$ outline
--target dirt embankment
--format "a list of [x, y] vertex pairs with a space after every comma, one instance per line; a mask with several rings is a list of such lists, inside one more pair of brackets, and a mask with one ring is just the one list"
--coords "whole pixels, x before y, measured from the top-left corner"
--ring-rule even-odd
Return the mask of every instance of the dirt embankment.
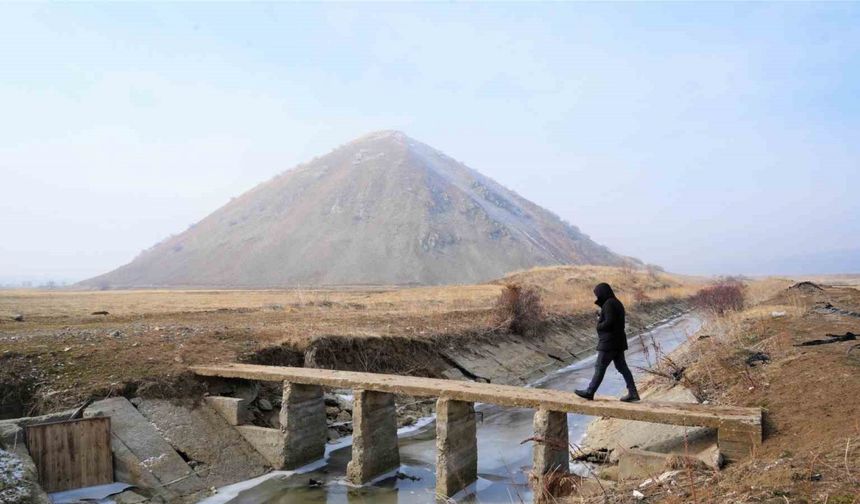
[[[655, 390], [684, 385], [700, 402], [764, 408], [764, 444], [746, 460], [728, 465], [718, 472], [699, 466], [666, 467], [660, 482], [642, 482], [643, 478], [607, 483], [607, 494], [588, 498], [576, 497], [570, 502], [635, 502], [634, 490], [647, 502], [682, 503], [824, 503], [855, 504], [860, 502], [860, 315], [860, 290], [825, 286], [803, 282], [781, 292], [774, 297], [744, 311], [710, 320], [696, 338], [663, 360], [652, 379]], [[640, 440], [627, 440], [629, 446], [640, 445], [653, 432], [644, 432]]]
[[[534, 334], [522, 335], [499, 329], [465, 331], [458, 334], [443, 334], [420, 339], [391, 336], [371, 338], [331, 335], [314, 338], [307, 345], [285, 344], [264, 348], [242, 356], [241, 361], [270, 365], [302, 366], [432, 377], [457, 378], [509, 384], [525, 383], [551, 370], [573, 362], [593, 352], [595, 344], [593, 315], [551, 315]], [[662, 321], [682, 313], [689, 308], [685, 300], [673, 299], [639, 305], [629, 315], [628, 330], [634, 335]]]

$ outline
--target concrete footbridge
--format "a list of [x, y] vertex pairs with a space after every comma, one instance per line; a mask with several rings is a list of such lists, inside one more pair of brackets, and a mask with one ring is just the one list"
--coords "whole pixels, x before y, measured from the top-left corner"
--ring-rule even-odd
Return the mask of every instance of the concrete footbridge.
[[728, 462], [751, 454], [762, 443], [762, 413], [760, 408], [752, 408], [661, 402], [623, 403], [614, 398], [597, 397], [591, 402], [564, 391], [441, 379], [320, 369], [240, 364], [191, 367], [200, 376], [261, 381], [283, 382], [284, 392], [280, 415], [281, 429], [271, 429], [242, 425], [241, 399], [221, 397], [206, 398], [277, 468], [296, 468], [324, 457], [327, 433], [323, 387], [354, 390], [352, 459], [347, 468], [347, 476], [354, 484], [362, 484], [399, 467], [395, 395], [438, 398], [436, 411], [437, 479], [436, 493], [442, 497], [452, 496], [477, 480], [477, 444], [474, 402], [536, 409], [534, 420], [535, 438], [545, 440], [535, 444], [533, 472], [537, 475], [569, 470], [567, 412], [673, 425], [716, 428], [720, 451]]

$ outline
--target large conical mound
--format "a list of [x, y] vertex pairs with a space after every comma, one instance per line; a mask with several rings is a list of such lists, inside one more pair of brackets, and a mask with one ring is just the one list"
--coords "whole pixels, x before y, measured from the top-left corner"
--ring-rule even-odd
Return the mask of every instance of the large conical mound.
[[514, 270], [543, 265], [568, 264], [619, 264], [626, 259], [599, 245], [555, 215], [436, 150], [397, 132], [386, 131], [366, 135], [324, 156], [283, 173], [243, 194], [184, 232], [155, 245], [127, 265], [82, 283], [96, 287], [190, 286], [245, 287], [369, 284], [429, 284], [478, 282], [496, 278]]

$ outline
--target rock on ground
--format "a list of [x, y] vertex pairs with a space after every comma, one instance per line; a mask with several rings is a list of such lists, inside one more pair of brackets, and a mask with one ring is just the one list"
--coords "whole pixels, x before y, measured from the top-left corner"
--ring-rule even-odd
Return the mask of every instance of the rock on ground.
[[0, 449], [0, 502], [11, 504], [49, 504], [50, 500], [38, 485], [35, 470], [30, 460], [25, 461], [13, 452]]

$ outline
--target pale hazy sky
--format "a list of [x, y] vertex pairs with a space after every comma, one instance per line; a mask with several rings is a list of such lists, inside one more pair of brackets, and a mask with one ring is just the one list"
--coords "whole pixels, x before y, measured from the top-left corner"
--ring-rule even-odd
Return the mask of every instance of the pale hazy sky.
[[420, 4], [1, 4], [0, 18], [0, 282], [83, 279], [121, 265], [167, 235], [181, 231], [242, 192], [280, 172], [374, 129], [399, 129], [465, 163], [554, 212], [613, 249], [683, 273], [739, 273], [860, 268], [860, 132], [860, 3]]

